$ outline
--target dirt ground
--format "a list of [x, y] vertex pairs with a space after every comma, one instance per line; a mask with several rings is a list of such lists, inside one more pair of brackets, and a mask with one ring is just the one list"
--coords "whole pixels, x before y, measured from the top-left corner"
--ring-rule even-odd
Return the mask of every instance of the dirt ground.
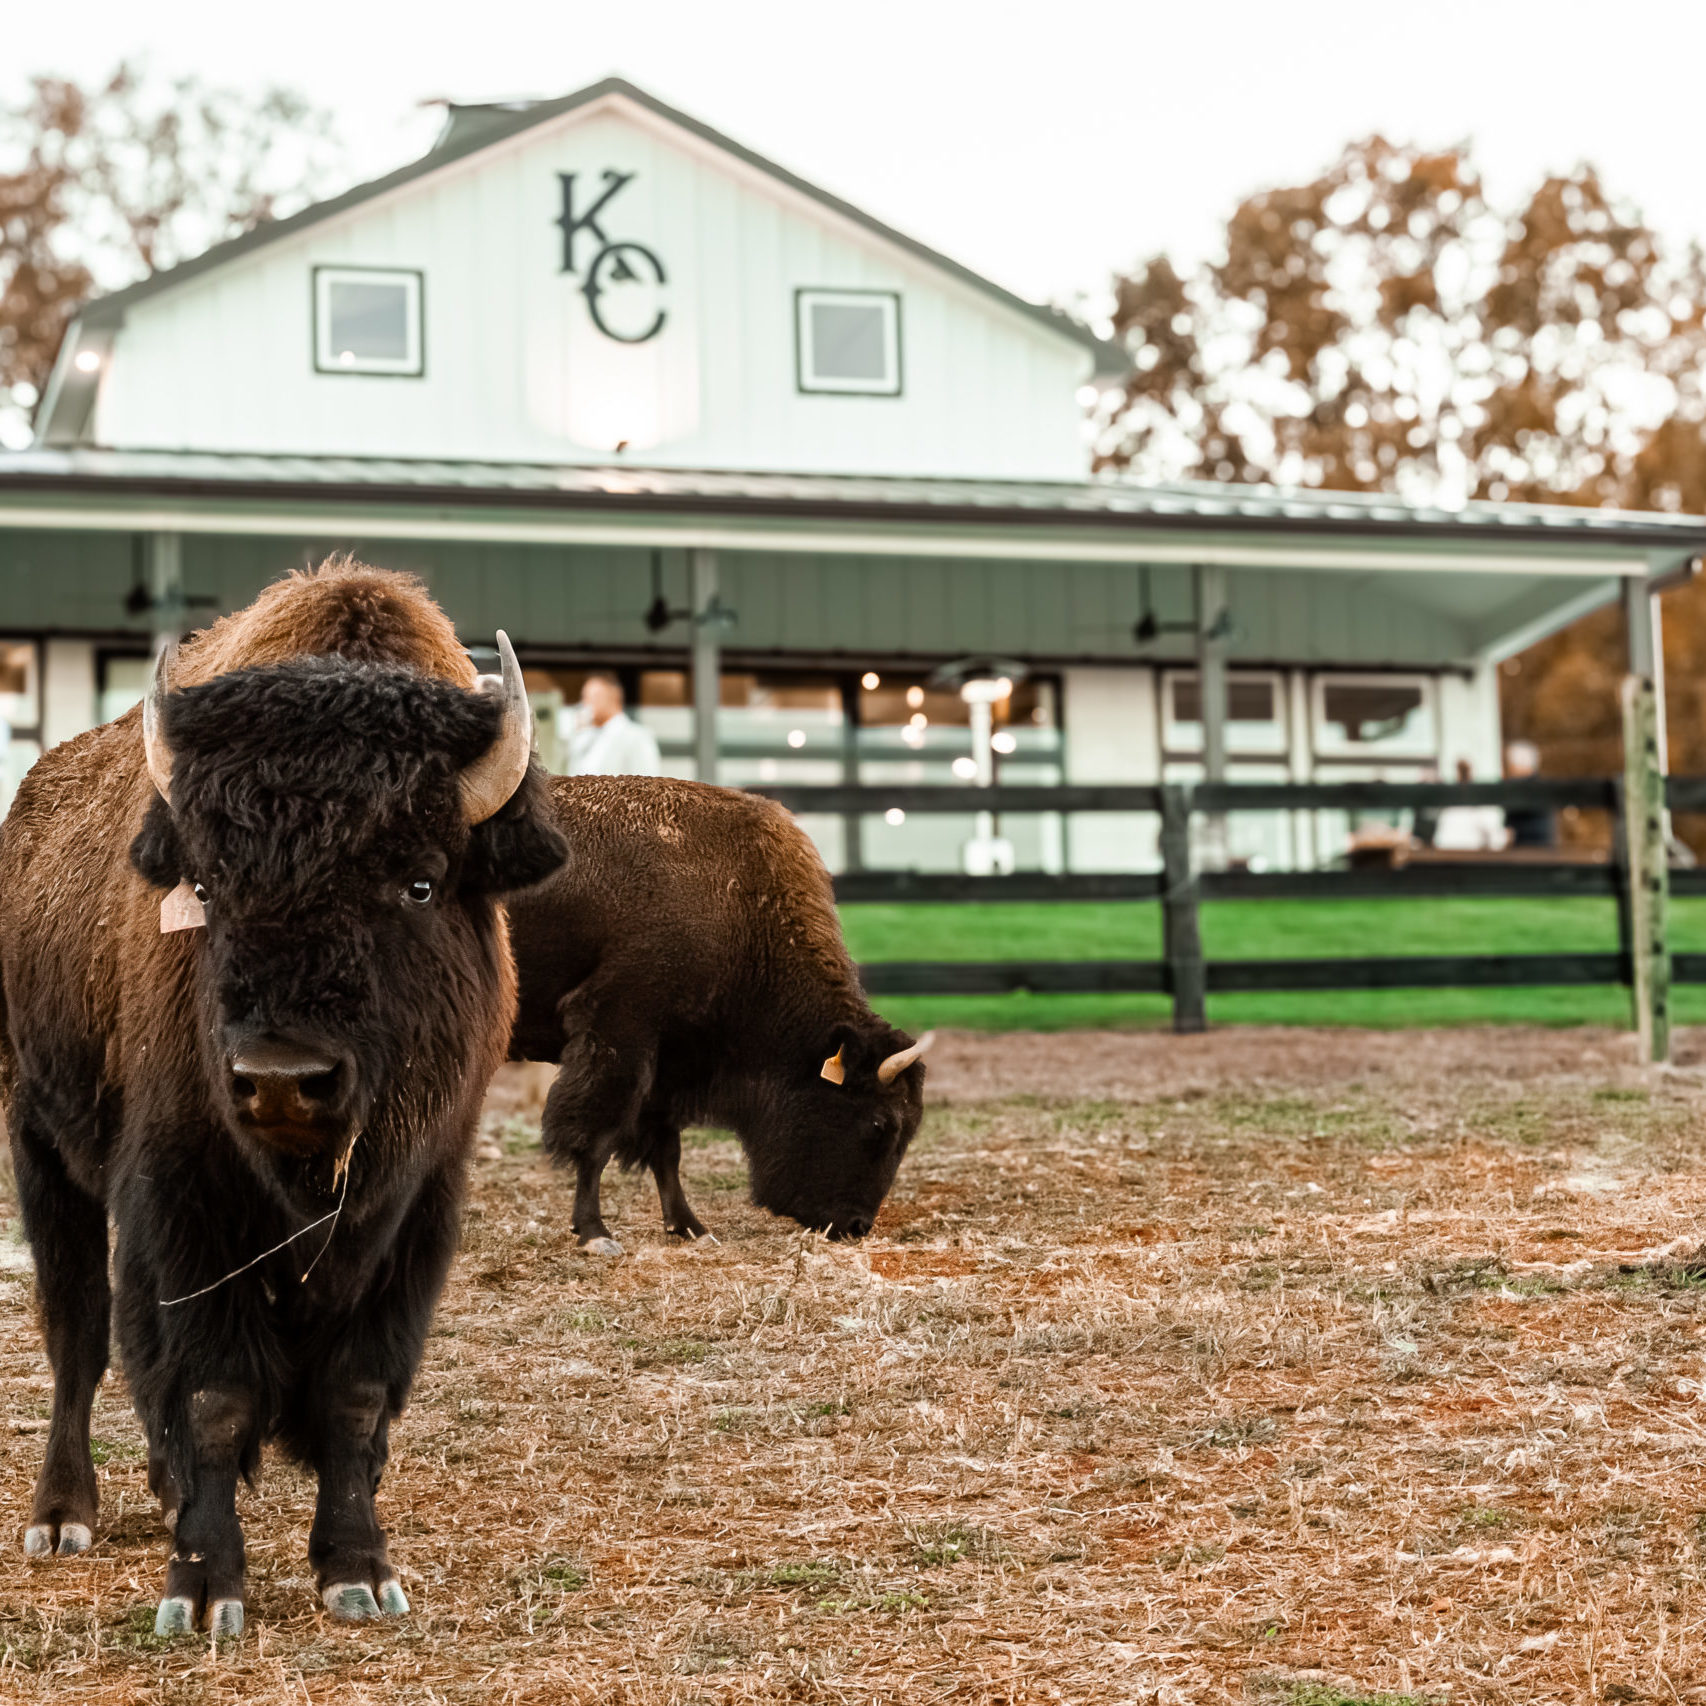
[[540, 1076], [515, 1071], [495, 1088], [466, 1238], [380, 1498], [414, 1613], [400, 1625], [337, 1628], [317, 1611], [305, 1560], [312, 1491], [300, 1471], [272, 1457], [243, 1503], [250, 1558], [249, 1632], [222, 1650], [152, 1637], [166, 1535], [146, 1492], [140, 1435], [115, 1375], [96, 1410], [104, 1514], [94, 1550], [79, 1559], [27, 1565], [20, 1544], [50, 1391], [15, 1229], [0, 1244], [0, 1700], [25, 1702], [460, 1702], [704, 1706], [726, 1702], [1263, 1702], [1293, 1706], [1460, 1702], [1706, 1701], [1706, 1274], [1693, 1260], [1706, 1234], [1706, 1035], [1683, 1036], [1675, 1070], [1637, 1070], [1626, 1038], [1604, 1032], [1319, 1033], [1250, 1030], [1185, 1040], [1150, 1034], [946, 1038], [932, 1068], [929, 1120], [871, 1240], [835, 1247], [751, 1209], [733, 1141], [700, 1133], [684, 1157], [688, 1193], [722, 1242], [679, 1249], [663, 1240], [650, 1185], [613, 1179], [606, 1201], [631, 1254], [617, 1263], [580, 1256], [567, 1229], [569, 1192], [533, 1148]]

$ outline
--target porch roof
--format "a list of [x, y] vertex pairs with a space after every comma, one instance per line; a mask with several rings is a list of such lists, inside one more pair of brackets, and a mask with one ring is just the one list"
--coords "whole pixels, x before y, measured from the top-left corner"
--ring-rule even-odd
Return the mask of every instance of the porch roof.
[[1456, 507], [1407, 505], [1385, 495], [1200, 483], [1155, 484], [1108, 478], [1071, 482], [952, 479], [295, 455], [246, 455], [75, 447], [0, 453], [0, 529], [276, 534], [333, 533], [395, 538], [679, 546], [842, 554], [1182, 564], [1214, 563], [1249, 568], [1665, 578], [1689, 572], [1706, 552], [1706, 517], [1473, 501]]

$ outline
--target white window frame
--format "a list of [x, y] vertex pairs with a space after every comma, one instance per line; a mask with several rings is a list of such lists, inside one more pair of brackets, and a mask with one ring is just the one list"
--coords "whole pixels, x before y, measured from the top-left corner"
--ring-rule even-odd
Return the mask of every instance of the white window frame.
[[[317, 265], [313, 269], [314, 367], [317, 374], [404, 377], [424, 377], [425, 368], [424, 333], [424, 274], [417, 269]], [[334, 283], [401, 283], [405, 289], [405, 355], [400, 358], [363, 357], [344, 362], [333, 348], [329, 291]]]
[[[852, 395], [899, 398], [903, 391], [901, 335], [901, 299], [898, 291], [800, 286], [795, 292], [796, 381], [800, 394]], [[815, 369], [811, 308], [815, 305], [877, 307], [885, 309], [883, 324], [885, 375], [875, 380], [818, 375]]]
[[[1235, 745], [1233, 730], [1251, 727], [1247, 722], [1234, 724], [1229, 716], [1227, 724], [1228, 757], [1284, 763], [1289, 753], [1289, 701], [1283, 672], [1235, 669], [1228, 672], [1228, 688], [1237, 683], [1262, 682], [1268, 684], [1273, 695], [1274, 716], [1269, 725], [1277, 732], [1273, 746]], [[1194, 741], [1182, 737], [1181, 730], [1202, 725], [1181, 723], [1174, 717], [1173, 685], [1181, 679], [1197, 679], [1199, 671], [1192, 666], [1166, 668], [1159, 672], [1162, 751], [1169, 757], [1188, 758], [1201, 754], [1203, 742], [1200, 733]]]
[[[1423, 673], [1361, 673], [1333, 671], [1315, 674], [1311, 682], [1311, 749], [1315, 759], [1329, 761], [1347, 757], [1372, 758], [1381, 761], [1437, 761], [1441, 742], [1440, 709], [1437, 678]], [[1334, 745], [1328, 745], [1329, 722], [1325, 710], [1325, 697], [1328, 686], [1419, 687], [1429, 729], [1427, 744], [1412, 740], [1404, 742], [1374, 742], [1337, 739]]]
[[23, 709], [28, 713], [23, 720], [14, 720], [8, 715], [4, 716], [13, 738], [26, 738], [39, 741], [43, 717], [42, 647], [39, 641], [25, 636], [0, 634], [0, 645], [18, 648], [25, 653], [25, 688], [18, 694], [0, 693], [0, 715], [20, 708], [14, 701], [23, 701]]

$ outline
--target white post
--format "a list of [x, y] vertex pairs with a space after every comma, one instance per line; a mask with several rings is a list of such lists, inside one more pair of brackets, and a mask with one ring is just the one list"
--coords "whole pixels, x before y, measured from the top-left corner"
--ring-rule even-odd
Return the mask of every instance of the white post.
[[[973, 759], [976, 767], [974, 782], [978, 788], [992, 787], [994, 778], [993, 753], [991, 743], [993, 728], [992, 704], [986, 699], [976, 698], [968, 706]], [[978, 840], [987, 842], [993, 838], [995, 831], [994, 813], [985, 811], [977, 813], [975, 835]]]
[[[1651, 673], [1654, 684], [1657, 745], [1661, 771], [1668, 776], [1668, 741], [1661, 594], [1649, 589], [1647, 599], [1652, 665]], [[1669, 817], [1667, 812], [1667, 835]]]
[[182, 535], [175, 532], [156, 532], [147, 536], [147, 564], [153, 651], [157, 657], [177, 644], [183, 633], [185, 622], [185, 603], [182, 566]]
[[[1312, 710], [1309, 678], [1303, 669], [1288, 671], [1284, 678], [1288, 702], [1288, 749], [1289, 780], [1299, 783], [1313, 780]], [[1313, 869], [1316, 863], [1316, 814], [1310, 809], [1295, 809], [1291, 814], [1293, 867], [1300, 870]]]
[[[968, 710], [975, 785], [986, 788], [994, 782], [994, 759], [992, 743], [994, 702], [1011, 694], [1012, 682], [1004, 677], [975, 676], [961, 684], [960, 695]], [[1012, 842], [996, 834], [996, 817], [992, 812], [980, 811], [975, 814], [974, 836], [963, 847], [963, 865], [969, 875], [1009, 874], [1013, 869]]]
[[[1197, 647], [1199, 690], [1202, 717], [1204, 781], [1220, 784], [1226, 780], [1226, 725], [1228, 705], [1227, 683], [1226, 584], [1225, 568], [1220, 565], [1200, 565], [1194, 571], [1197, 589]], [[1203, 815], [1203, 869], [1223, 870], [1228, 862], [1228, 833], [1226, 816], [1222, 811]]]
[[718, 716], [720, 700], [720, 639], [717, 564], [715, 552], [707, 548], [696, 548], [690, 551], [693, 613], [692, 664], [694, 720], [695, 774], [701, 782], [715, 783], [718, 778]]
[[1669, 1060], [1671, 966], [1668, 927], [1670, 825], [1665, 799], [1666, 762], [1662, 678], [1662, 634], [1658, 604], [1646, 576], [1627, 576], [1622, 583], [1628, 666], [1622, 697], [1625, 744], [1624, 791], [1624, 828], [1628, 888], [1625, 900], [1639, 1056], [1644, 1064]]
[[1622, 602], [1626, 626], [1627, 655], [1629, 674], [1651, 678], [1655, 676], [1656, 653], [1655, 636], [1656, 625], [1647, 579], [1644, 575], [1624, 576], [1621, 584]]
[[[1629, 674], [1651, 681], [1653, 688], [1652, 720], [1660, 776], [1668, 776], [1668, 734], [1666, 712], [1661, 599], [1644, 576], [1626, 576], [1622, 583], [1622, 598], [1626, 629]], [[1663, 837], [1667, 849], [1674, 842], [1669, 805], [1662, 807]]]

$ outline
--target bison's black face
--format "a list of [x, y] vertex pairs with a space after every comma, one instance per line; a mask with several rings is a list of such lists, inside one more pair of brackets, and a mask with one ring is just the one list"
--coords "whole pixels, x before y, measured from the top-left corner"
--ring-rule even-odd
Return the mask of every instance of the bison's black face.
[[205, 928], [191, 935], [208, 1098], [266, 1175], [295, 1198], [330, 1190], [364, 1130], [391, 1144], [430, 1121], [462, 1087], [463, 1071], [504, 1027], [502, 945], [492, 895], [537, 881], [561, 864], [566, 848], [527, 769], [526, 725], [517, 725], [518, 670], [505, 692], [471, 692], [400, 669], [319, 659], [231, 673], [151, 703], [148, 755], [158, 792], [131, 853], [138, 871], [163, 890], [187, 884], [205, 909]]
[[837, 1238], [861, 1237], [870, 1230], [921, 1119], [924, 1066], [917, 1060], [923, 1049], [908, 1036], [873, 1018], [866, 1025], [839, 1025], [825, 1041], [825, 1053], [793, 1062], [787, 1086], [775, 1090], [776, 1104], [762, 1122], [766, 1136], [749, 1151], [754, 1202]]

